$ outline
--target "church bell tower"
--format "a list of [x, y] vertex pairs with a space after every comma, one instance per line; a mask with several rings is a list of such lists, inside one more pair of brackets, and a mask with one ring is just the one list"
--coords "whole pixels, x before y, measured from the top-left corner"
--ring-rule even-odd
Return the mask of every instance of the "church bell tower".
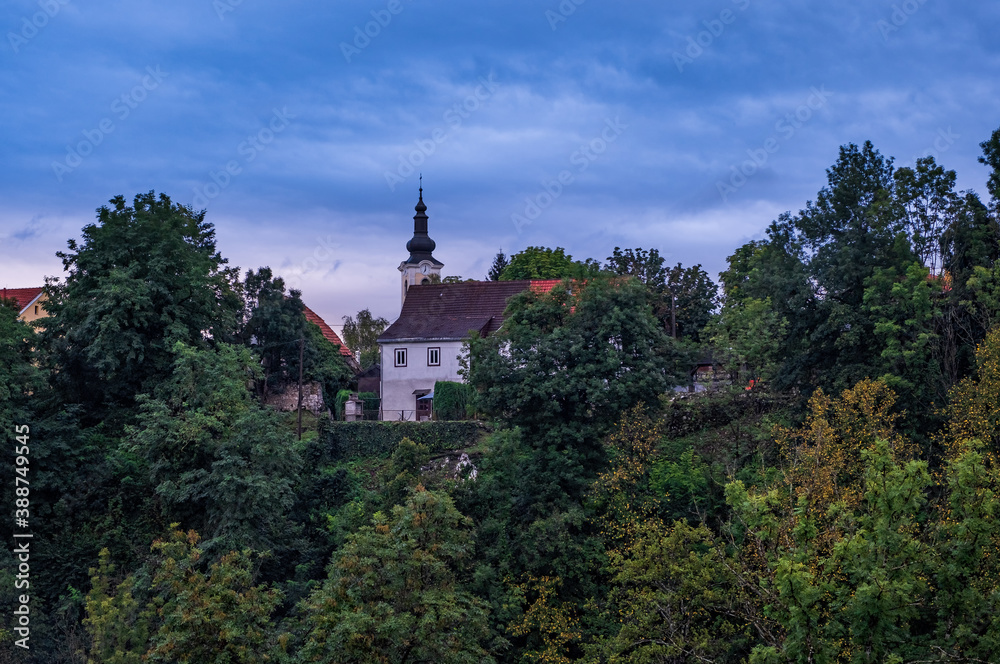
[[426, 206], [422, 199], [422, 181], [419, 191], [419, 199], [415, 207], [414, 226], [413, 237], [407, 242], [406, 246], [409, 256], [398, 268], [401, 273], [401, 303], [405, 300], [409, 286], [430, 283], [432, 275], [440, 276], [443, 264], [431, 255], [437, 244], [428, 236], [428, 217], [426, 213]]

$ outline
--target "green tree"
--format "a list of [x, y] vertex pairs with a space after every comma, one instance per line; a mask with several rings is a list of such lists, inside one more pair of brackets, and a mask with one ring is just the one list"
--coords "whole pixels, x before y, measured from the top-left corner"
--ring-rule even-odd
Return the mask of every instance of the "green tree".
[[275, 633], [272, 614], [282, 601], [282, 593], [276, 589], [253, 585], [256, 561], [249, 550], [229, 553], [207, 566], [198, 547], [199, 537], [194, 531], [182, 532], [174, 523], [169, 539], [153, 542], [153, 555], [140, 570], [116, 585], [113, 581], [114, 568], [107, 550], [101, 552], [99, 569], [92, 571], [92, 588], [87, 597], [84, 623], [92, 637], [88, 663], [137, 664], [141, 662], [226, 663], [273, 662], [288, 638]]
[[262, 370], [260, 375], [255, 381], [255, 390], [262, 403], [273, 392], [298, 379], [298, 342], [306, 336], [307, 321], [304, 316], [304, 305], [299, 291], [295, 290], [286, 293], [283, 279], [274, 276], [269, 267], [262, 267], [256, 272], [249, 270], [242, 285], [245, 304], [239, 334], [240, 340], [258, 356]]
[[937, 275], [942, 268], [941, 255], [941, 236], [949, 220], [950, 212], [958, 199], [954, 191], [956, 179], [956, 171], [946, 171], [934, 161], [933, 155], [917, 159], [914, 168], [905, 167], [897, 169], [893, 175], [895, 183], [894, 193], [903, 209], [905, 228], [917, 258], [933, 274]]
[[174, 343], [181, 342], [194, 347], [207, 347], [209, 338], [226, 339], [233, 333], [240, 304], [235, 286], [236, 274], [216, 250], [214, 228], [204, 220], [204, 214], [172, 202], [165, 194], [138, 194], [130, 207], [122, 195], [111, 199], [111, 205], [98, 208], [97, 223], [84, 227], [82, 243], [70, 239], [67, 252], [59, 252], [66, 273], [63, 282], [51, 281], [46, 285], [48, 318], [42, 319], [42, 345], [51, 350], [57, 379], [66, 401], [91, 404], [91, 415], [97, 415], [96, 406], [109, 402], [129, 407], [137, 394], [152, 390], [172, 369]]
[[19, 308], [13, 301], [0, 299], [0, 430], [13, 434], [15, 426], [28, 424], [27, 415], [30, 395], [43, 387], [43, 377], [36, 365], [37, 360], [34, 348], [37, 342], [34, 330], [28, 325], [18, 319]]
[[502, 274], [510, 262], [502, 249], [495, 256], [487, 277], [487, 280], [492, 281], [499, 281]]
[[576, 502], [605, 461], [601, 438], [624, 411], [643, 401], [652, 403], [673, 384], [681, 357], [652, 314], [642, 284], [631, 278], [592, 279], [585, 284], [566, 284], [542, 295], [527, 291], [509, 300], [504, 327], [496, 335], [471, 341], [468, 381], [477, 391], [478, 407], [523, 428], [526, 439], [537, 449], [535, 482], [545, 502], [564, 504], [563, 495]]
[[928, 268], [915, 261], [902, 275], [894, 268], [876, 269], [874, 275], [868, 279], [862, 307], [874, 324], [874, 333], [881, 343], [882, 350], [878, 359], [872, 358], [872, 363], [879, 373], [880, 379], [899, 395], [904, 406], [918, 419], [923, 415], [927, 405], [945, 396], [946, 390], [937, 357], [938, 337], [935, 324], [940, 312], [935, 296], [941, 291], [937, 281], [930, 279]]
[[308, 633], [300, 655], [300, 661], [346, 664], [440, 662], [444, 664], [468, 664], [493, 661], [483, 646], [487, 634], [485, 605], [461, 587], [459, 581], [472, 557], [471, 522], [457, 511], [449, 496], [428, 491], [418, 485], [405, 505], [394, 506], [391, 515], [377, 513], [372, 523], [351, 536], [332, 561], [329, 579], [303, 603], [304, 623]]
[[362, 369], [367, 368], [379, 361], [379, 348], [377, 339], [388, 326], [390, 321], [382, 317], [374, 317], [368, 307], [358, 312], [356, 319], [349, 316], [344, 316], [343, 337], [346, 344], [355, 354]]
[[153, 548], [161, 557], [152, 581], [152, 590], [160, 595], [157, 612], [159, 627], [151, 637], [151, 646], [144, 659], [150, 662], [205, 664], [251, 663], [275, 661], [274, 653], [280, 646], [271, 618], [282, 599], [282, 593], [276, 589], [253, 585], [255, 561], [250, 549], [227, 553], [204, 570], [196, 532], [174, 531], [169, 540], [154, 543]]
[[668, 269], [664, 266], [664, 260], [655, 248], [647, 251], [640, 248], [623, 250], [616, 246], [609, 258], [606, 268], [616, 274], [633, 276], [645, 285], [651, 296], [650, 302], [654, 313], [671, 336], [699, 340], [700, 333], [709, 321], [717, 303], [717, 287], [700, 265], [684, 268], [679, 262], [675, 267]]
[[1000, 219], [1000, 128], [992, 133], [990, 138], [980, 144], [983, 154], [978, 158], [979, 162], [989, 167], [991, 171], [988, 177], [987, 185], [987, 189], [991, 196], [993, 209], [994, 214]]
[[153, 395], [141, 398], [142, 424], [130, 429], [126, 450], [146, 460], [152, 482], [169, 517], [200, 529], [209, 538], [205, 544], [211, 551], [249, 546], [257, 550], [270, 549], [286, 530], [284, 519], [294, 500], [293, 490], [301, 465], [300, 455], [292, 444], [292, 435], [275, 411], [258, 406], [251, 397], [245, 385], [260, 373], [247, 349], [223, 344], [214, 350], [200, 350], [179, 344], [175, 349], [174, 372]]
[[561, 279], [565, 277], [580, 278], [599, 272], [600, 266], [590, 258], [585, 261], [574, 261], [571, 256], [566, 254], [563, 248], [553, 249], [531, 246], [511, 257], [509, 263], [500, 274], [498, 280], [504, 281], [519, 280]]

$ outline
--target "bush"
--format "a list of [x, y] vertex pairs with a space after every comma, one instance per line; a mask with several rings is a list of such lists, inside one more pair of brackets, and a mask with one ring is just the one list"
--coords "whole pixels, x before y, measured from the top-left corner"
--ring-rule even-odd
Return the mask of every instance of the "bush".
[[343, 460], [373, 457], [389, 457], [404, 437], [428, 448], [431, 453], [467, 448], [476, 444], [493, 428], [483, 423], [473, 421], [451, 422], [374, 421], [354, 422], [339, 422], [322, 419], [319, 436], [308, 444], [306, 454], [307, 463], [321, 465]]
[[472, 387], [464, 383], [445, 381], [437, 381], [434, 386], [433, 407], [436, 420], [463, 420], [470, 416], [468, 412], [471, 408], [473, 397]]

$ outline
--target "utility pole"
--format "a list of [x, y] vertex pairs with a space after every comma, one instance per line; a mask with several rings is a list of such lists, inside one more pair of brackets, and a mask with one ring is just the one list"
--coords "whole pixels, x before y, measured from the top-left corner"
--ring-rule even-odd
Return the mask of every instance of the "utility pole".
[[298, 440], [301, 441], [302, 435], [302, 414], [303, 392], [303, 370], [304, 348], [304, 336], [299, 339], [299, 366], [298, 389], [298, 423], [297, 430]]
[[675, 341], [677, 337], [676, 330], [676, 299], [673, 293], [671, 293], [671, 324], [672, 336]]

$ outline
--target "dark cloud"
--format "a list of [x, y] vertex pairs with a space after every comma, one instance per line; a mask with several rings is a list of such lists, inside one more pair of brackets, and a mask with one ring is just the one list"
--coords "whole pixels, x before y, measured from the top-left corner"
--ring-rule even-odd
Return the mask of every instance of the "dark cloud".
[[[928, 0], [804, 3], [751, 0], [716, 0], [700, 3], [499, 0], [474, 3], [360, 0], [331, 3], [184, 0], [168, 3], [111, 1], [15, 0], [0, 8], [4, 39], [0, 77], [0, 144], [6, 167], [0, 186], [0, 236], [34, 246], [36, 255], [52, 255], [93, 218], [93, 210], [112, 196], [156, 189], [208, 210], [224, 253], [246, 268], [272, 264], [290, 272], [334, 319], [368, 305], [391, 317], [397, 306], [396, 270], [408, 232], [419, 172], [423, 173], [433, 236], [450, 273], [479, 277], [500, 245], [509, 253], [534, 243], [564, 246], [575, 256], [605, 258], [614, 246], [656, 246], [673, 259], [719, 271], [736, 245], [758, 234], [780, 211], [797, 209], [816, 194], [840, 144], [870, 140], [902, 164], [930, 151], [959, 172], [960, 186], [982, 190], [986, 172], [976, 162], [980, 143], [997, 125], [1000, 8], [989, 3]], [[777, 146], [743, 183], [733, 174], [768, 145]], [[336, 238], [338, 256], [320, 262], [314, 255], [326, 237]], [[548, 203], [529, 225], [511, 219], [539, 200]], [[53, 259], [37, 260], [35, 282], [54, 270]], [[601, 135], [610, 122], [626, 126], [611, 142]], [[37, 214], [60, 221], [24, 227]], [[573, 178], [555, 194], [553, 184], [567, 171]], [[820, 104], [815, 89], [831, 93]], [[288, 122], [271, 126], [277, 112]]]

